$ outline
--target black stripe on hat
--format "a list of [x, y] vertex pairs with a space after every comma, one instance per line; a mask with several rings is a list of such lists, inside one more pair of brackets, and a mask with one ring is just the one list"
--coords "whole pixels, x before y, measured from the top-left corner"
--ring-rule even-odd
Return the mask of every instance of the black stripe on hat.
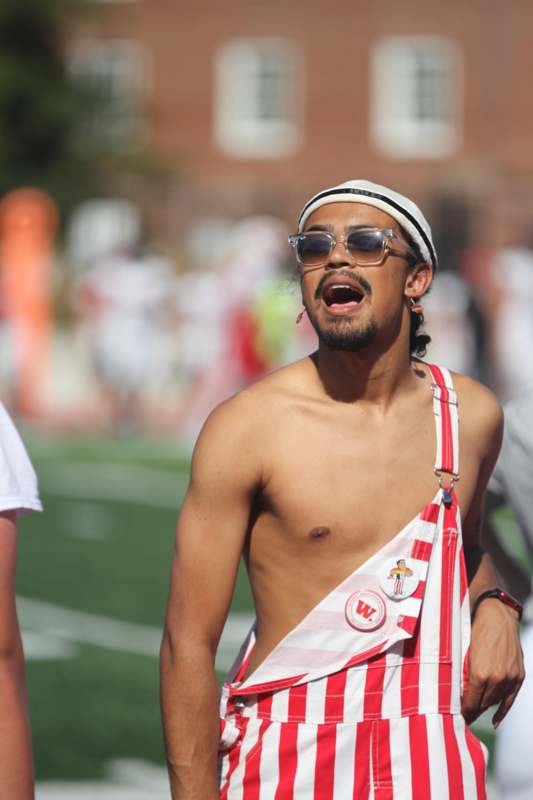
[[313, 197], [305, 206], [300, 215], [300, 221], [305, 213], [315, 202], [331, 195], [346, 194], [352, 194], [370, 197], [381, 200], [396, 210], [399, 211], [411, 222], [418, 232], [426, 245], [431, 257], [434, 270], [437, 266], [437, 260], [436, 253], [430, 240], [417, 219], [400, 204], [392, 200], [388, 196], [362, 189], [344, 187], [346, 188], [334, 188], [323, 192]]

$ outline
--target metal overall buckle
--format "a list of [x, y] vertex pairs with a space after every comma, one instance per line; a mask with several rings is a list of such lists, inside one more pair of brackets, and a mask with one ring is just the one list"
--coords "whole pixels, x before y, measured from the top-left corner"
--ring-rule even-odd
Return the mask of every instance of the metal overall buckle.
[[442, 471], [438, 469], [434, 469], [434, 473], [438, 478], [440, 487], [442, 491], [442, 498], [445, 505], [448, 509], [451, 505], [453, 500], [452, 496], [452, 492], [455, 485], [460, 479], [460, 475], [453, 473], [447, 473], [445, 474], [450, 475], [449, 482], [445, 484]]

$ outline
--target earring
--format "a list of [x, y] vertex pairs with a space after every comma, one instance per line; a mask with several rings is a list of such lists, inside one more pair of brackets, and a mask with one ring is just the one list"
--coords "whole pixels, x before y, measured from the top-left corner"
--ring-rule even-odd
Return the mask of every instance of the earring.
[[305, 308], [300, 311], [295, 320], [296, 324], [299, 324], [301, 321], [306, 312], [306, 310]]
[[415, 298], [411, 297], [410, 300], [410, 310], [414, 313], [419, 314], [423, 313], [423, 307]]

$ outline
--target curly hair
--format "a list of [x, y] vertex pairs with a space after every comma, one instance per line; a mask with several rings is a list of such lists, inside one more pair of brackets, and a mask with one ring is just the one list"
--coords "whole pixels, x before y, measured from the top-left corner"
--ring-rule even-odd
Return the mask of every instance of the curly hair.
[[431, 337], [423, 331], [419, 333], [420, 328], [423, 326], [424, 320], [424, 316], [422, 312], [418, 313], [410, 310], [410, 353], [414, 356], [423, 357], [426, 355], [427, 345], [431, 342]]

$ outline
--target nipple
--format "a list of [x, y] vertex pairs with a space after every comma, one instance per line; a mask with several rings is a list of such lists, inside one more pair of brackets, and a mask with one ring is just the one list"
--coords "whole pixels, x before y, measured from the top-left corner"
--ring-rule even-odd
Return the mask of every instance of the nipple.
[[324, 526], [319, 526], [321, 527], [316, 527], [312, 529], [309, 533], [309, 537], [312, 539], [321, 539], [327, 537], [331, 532], [329, 528]]

